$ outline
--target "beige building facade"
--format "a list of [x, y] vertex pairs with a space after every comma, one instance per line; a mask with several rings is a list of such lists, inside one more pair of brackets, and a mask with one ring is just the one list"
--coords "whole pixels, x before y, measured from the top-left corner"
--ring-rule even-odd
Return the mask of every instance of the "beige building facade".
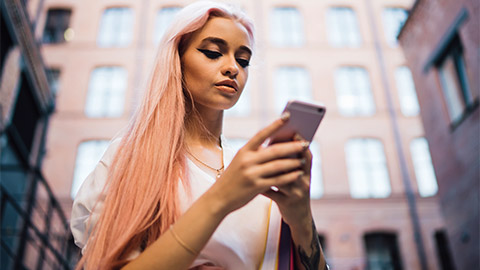
[[[430, 173], [428, 147], [418, 151], [416, 145], [423, 145], [424, 130], [415, 103], [417, 98], [408, 91], [408, 73], [404, 56], [390, 33], [396, 22], [406, 19], [406, 11], [413, 5], [412, 1], [389, 0], [293, 1], [281, 0], [236, 1], [255, 21], [257, 37], [254, 59], [250, 68], [250, 80], [237, 108], [225, 115], [224, 135], [238, 146], [277, 117], [284, 101], [293, 98], [313, 100], [327, 105], [327, 114], [314, 139], [315, 190], [312, 194], [312, 205], [317, 228], [322, 237], [328, 260], [335, 269], [375, 269], [375, 265], [391, 265], [393, 269], [442, 269], [437, 253], [439, 247], [435, 235], [445, 229], [437, 201], [435, 176]], [[72, 189], [102, 151], [97, 149], [106, 146], [105, 142], [92, 143], [88, 147], [88, 142], [109, 140], [125, 127], [141, 97], [143, 87], [156, 53], [156, 42], [163, 26], [176, 9], [193, 1], [59, 0], [29, 1], [29, 12], [39, 15], [35, 30], [36, 39], [43, 41], [42, 51], [46, 66], [53, 70], [52, 77], [58, 87], [56, 94], [56, 109], [51, 118], [43, 171], [65, 211], [69, 213], [72, 202]], [[63, 38], [46, 34], [47, 30], [58, 31], [58, 22], [63, 22]]]

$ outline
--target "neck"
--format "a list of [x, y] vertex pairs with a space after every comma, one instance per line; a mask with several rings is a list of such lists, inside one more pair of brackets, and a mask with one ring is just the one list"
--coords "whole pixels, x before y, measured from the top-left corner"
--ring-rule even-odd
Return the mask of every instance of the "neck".
[[186, 127], [186, 139], [187, 143], [191, 145], [195, 145], [199, 144], [205, 147], [216, 147], [220, 146], [220, 135], [222, 134], [223, 122], [223, 110], [198, 110], [198, 117], [193, 115], [188, 116]]

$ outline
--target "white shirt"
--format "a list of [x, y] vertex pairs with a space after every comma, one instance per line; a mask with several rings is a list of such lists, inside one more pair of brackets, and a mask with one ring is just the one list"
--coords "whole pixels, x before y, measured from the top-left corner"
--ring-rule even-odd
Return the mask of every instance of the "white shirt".
[[[259, 195], [243, 207], [231, 213], [223, 220], [191, 266], [193, 267], [207, 263], [233, 270], [258, 269], [275, 269], [276, 265], [281, 217], [275, 203], [263, 195]], [[87, 243], [89, 232], [85, 233], [87, 222], [91, 222], [90, 226], [97, 222], [102, 209], [105, 196], [102, 192], [108, 176], [108, 170], [121, 140], [116, 138], [111, 144], [94, 170], [86, 179], [82, 185], [74, 201], [71, 218], [71, 229], [75, 240], [75, 244], [84, 250]], [[191, 192], [191, 198], [187, 194], [183, 187], [179, 182], [180, 207], [182, 214], [207, 190], [214, 184], [215, 179], [203, 171], [191, 160], [187, 158], [187, 167], [189, 171]], [[224, 137], [222, 135], [223, 160], [225, 167], [229, 165], [235, 154], [234, 150], [228, 146]], [[132, 260], [139, 255], [140, 251], [136, 251], [129, 256]]]

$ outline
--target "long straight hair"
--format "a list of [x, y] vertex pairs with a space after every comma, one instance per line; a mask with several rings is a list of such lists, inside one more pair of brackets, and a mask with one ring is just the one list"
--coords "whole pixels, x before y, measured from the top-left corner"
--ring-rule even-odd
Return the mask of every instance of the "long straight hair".
[[211, 16], [230, 18], [242, 24], [246, 29], [252, 42], [254, 38], [252, 22], [238, 9], [219, 2], [194, 2], [180, 11], [165, 34], [160, 44], [152, 73], [149, 78], [143, 100], [123, 136], [110, 170], [105, 190], [105, 201], [98, 222], [92, 225], [93, 229], [89, 237], [84, 256], [77, 265], [77, 269], [113, 269], [120, 268], [128, 262], [128, 256], [137, 250], [142, 251], [160, 237], [180, 215], [178, 192], [181, 182], [188, 192], [189, 186], [186, 174], [185, 147], [184, 142], [186, 122], [191, 120], [188, 105], [193, 103], [187, 90], [182, 87], [182, 72], [180, 54], [189, 34], [203, 27]]

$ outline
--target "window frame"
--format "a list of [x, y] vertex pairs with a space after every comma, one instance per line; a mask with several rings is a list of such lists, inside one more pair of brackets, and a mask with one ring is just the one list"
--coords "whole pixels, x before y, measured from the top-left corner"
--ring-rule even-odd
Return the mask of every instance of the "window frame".
[[[459, 34], [456, 32], [442, 52], [434, 62], [436, 74], [444, 104], [446, 110], [450, 121], [450, 126], [453, 131], [458, 126], [459, 126], [468, 115], [478, 107], [479, 103], [478, 96], [475, 100], [473, 96], [469, 85], [468, 76], [466, 72], [465, 62], [462, 43]], [[448, 72], [446, 65], [449, 60], [453, 61], [453, 75], [453, 79], [458, 87], [454, 89], [446, 86], [444, 79], [443, 71]], [[449, 95], [455, 95], [459, 96], [460, 107], [453, 108], [449, 101]], [[451, 115], [453, 114], [452, 110], [455, 110], [460, 108], [461, 112], [457, 115]]]
[[[361, 31], [360, 22], [358, 18], [356, 10], [350, 6], [329, 6], [326, 10], [326, 16], [327, 36], [327, 40], [329, 45], [335, 48], [359, 48], [363, 47], [364, 39]], [[331, 17], [335, 10], [347, 10], [351, 11], [353, 15], [351, 19], [356, 23], [354, 24], [343, 24], [347, 26], [342, 28], [341, 25], [337, 25], [335, 22], [335, 27], [331, 26]], [[341, 30], [348, 29], [348, 34], [356, 33], [353, 41], [341, 34], [339, 40], [335, 40], [331, 31], [333, 27], [336, 30], [340, 30], [335, 33], [345, 32]], [[345, 18], [339, 18], [342, 19], [345, 21]], [[337, 19], [334, 21], [338, 21], [338, 17]], [[340, 29], [336, 29], [337, 27]]]
[[[98, 66], [93, 69], [90, 73], [88, 84], [88, 89], [86, 92], [84, 107], [84, 114], [86, 117], [94, 119], [99, 118], [119, 118], [123, 116], [125, 112], [126, 101], [126, 97], [128, 90], [129, 77], [128, 71], [125, 67], [118, 65], [107, 65], [103, 66]], [[96, 74], [96, 72], [108, 72], [108, 69], [115, 69], [121, 72], [125, 72], [125, 79], [122, 91], [122, 103], [121, 112], [109, 112], [108, 108], [102, 111], [90, 111], [90, 103], [93, 99], [92, 94], [94, 90], [94, 76], [101, 76]], [[101, 88], [102, 91], [111, 92], [115, 92], [115, 89], [111, 89], [111, 84], [109, 89]], [[109, 77], [109, 82], [113, 79]], [[102, 96], [106, 93], [102, 92]], [[96, 88], [97, 92], [98, 94], [98, 88]], [[108, 106], [104, 106], [105, 109]], [[95, 98], [98, 99], [98, 97]]]
[[[135, 12], [133, 8], [129, 6], [108, 6], [101, 12], [96, 39], [96, 44], [98, 48], [127, 48], [132, 45], [135, 33]], [[108, 11], [112, 10], [118, 10], [120, 9], [124, 9], [130, 12], [130, 23], [125, 24], [130, 27], [128, 35], [129, 35], [126, 41], [122, 41], [120, 36], [116, 38], [112, 40], [101, 38], [106, 34], [102, 32], [104, 28], [105, 21], [105, 17]], [[122, 22], [116, 22], [119, 24]]]
[[[41, 40], [42, 44], [55, 45], [60, 45], [66, 43], [67, 41], [65, 38], [65, 32], [70, 28], [73, 12], [72, 8], [68, 7], [51, 7], [47, 9], [45, 21], [42, 32], [42, 38]], [[64, 12], [67, 14], [62, 14], [62, 16], [66, 16], [66, 18], [56, 18], [53, 22], [49, 22], [50, 16], [50, 12]], [[61, 28], [58, 22], [60, 20], [66, 20], [66, 26], [61, 24]], [[54, 30], [50, 29], [50, 24], [55, 25]], [[49, 39], [53, 36], [56, 36], [51, 40]], [[48, 32], [51, 32], [56, 32], [53, 34]], [[49, 33], [47, 36], [46, 33]]]
[[[377, 106], [374, 93], [372, 86], [372, 82], [370, 73], [367, 68], [360, 66], [351, 66], [343, 65], [337, 67], [334, 71], [334, 83], [336, 100], [336, 104], [339, 112], [342, 116], [347, 117], [371, 117], [377, 113]], [[359, 81], [356, 81], [352, 83], [348, 83], [348, 87], [350, 92], [354, 91], [354, 95], [357, 100], [359, 98], [364, 99], [370, 99], [372, 108], [362, 107], [362, 103], [364, 105], [367, 103], [357, 102], [353, 107], [347, 108], [340, 103], [340, 98], [345, 95], [340, 96], [340, 94], [343, 94], [344, 89], [339, 86], [339, 80], [342, 78], [338, 78], [345, 76], [344, 71], [348, 77], [354, 73], [361, 72], [365, 75], [364, 79], [366, 84], [368, 84], [368, 89], [362, 89], [358, 87], [352, 87], [352, 85], [358, 85]], [[366, 94], [366, 91], [368, 91], [368, 96], [360, 95], [358, 94]]]
[[[397, 90], [397, 94], [401, 112], [403, 116], [408, 117], [415, 117], [419, 115], [421, 110], [419, 102], [416, 88], [412, 73], [409, 67], [405, 65], [397, 66], [394, 72], [395, 81], [395, 85]], [[407, 71], [409, 79], [414, 89], [408, 89], [400, 87], [402, 85], [399, 80], [403, 79], [403, 71]], [[416, 107], [414, 111], [409, 107], [405, 101], [405, 97], [411, 99], [415, 99], [415, 107]], [[408, 95], [410, 91], [414, 94]]]
[[[72, 182], [70, 190], [70, 198], [74, 199], [80, 188], [88, 176], [95, 168], [98, 164], [108, 148], [110, 144], [110, 139], [90, 139], [82, 141], [77, 145], [75, 153], [75, 159], [74, 168], [72, 174]], [[98, 156], [95, 157], [94, 161], [87, 165], [92, 165], [90, 169], [82, 173], [78, 173], [77, 168], [80, 166], [85, 166], [84, 164], [79, 166], [79, 157], [82, 145], [93, 144], [91, 143], [95, 143], [98, 147], [98, 145], [103, 146], [103, 151], [98, 148], [94, 150], [97, 151]], [[102, 154], [98, 154], [99, 151]]]
[[[162, 39], [165, 34], [166, 31], [171, 24], [173, 19], [178, 13], [182, 8], [182, 6], [178, 5], [166, 5], [168, 6], [163, 6], [156, 9], [156, 11], [154, 21], [153, 30], [152, 41], [154, 46], [158, 46], [158, 45]], [[167, 22], [165, 26], [159, 26], [161, 19], [162, 21], [165, 17], [164, 16], [160, 16], [163, 10], [170, 10], [168, 13], [169, 18], [166, 18], [168, 22]]]
[[[429, 144], [425, 137], [416, 137], [418, 138], [413, 138], [410, 142], [409, 148], [414, 171], [414, 173], [417, 185], [417, 190], [419, 195], [424, 198], [433, 197], [438, 193], [439, 186], [434, 167]], [[433, 179], [435, 182], [435, 190], [432, 194], [421, 190], [423, 185], [424, 186], [422, 179], [419, 179], [420, 171], [425, 169], [429, 170], [430, 169], [433, 173]], [[425, 143], [427, 152], [423, 153], [428, 159], [429, 163], [428, 164], [430, 168], [428, 168], [424, 166], [425, 160], [422, 160], [422, 163], [419, 163], [418, 154], [419, 149], [414, 149], [414, 147], [420, 143], [416, 142]]]
[[[383, 8], [382, 13], [382, 17], [383, 23], [382, 23], [384, 31], [384, 37], [385, 41], [389, 46], [393, 48], [397, 48], [398, 46], [398, 35], [399, 35], [402, 28], [408, 18], [409, 14], [409, 12], [407, 8], [396, 6], [387, 6]], [[386, 20], [387, 16], [391, 14], [386, 14], [388, 10], [395, 10], [395, 11], [399, 10], [403, 10], [406, 14], [405, 20], [399, 25], [396, 35], [394, 36], [395, 42], [392, 43], [393, 40], [390, 39], [393, 38], [388, 36], [394, 34], [390, 32], [391, 28], [387, 30], [386, 26], [387, 26]]]
[[[372, 137], [353, 137], [348, 139], [345, 143], [344, 147], [345, 159], [350, 195], [353, 199], [383, 199], [391, 197], [392, 193], [392, 186], [391, 171], [390, 173], [388, 158], [386, 154], [385, 147], [384, 143], [380, 139]], [[352, 173], [353, 170], [352, 165], [351, 156], [349, 150], [349, 145], [354, 142], [362, 142], [361, 147], [363, 148], [361, 152], [365, 154], [365, 149], [371, 152], [371, 149], [367, 149], [366, 144], [372, 142], [379, 143], [383, 156], [382, 156], [384, 163], [384, 172], [386, 177], [384, 185], [387, 189], [385, 195], [377, 195], [378, 191], [372, 190], [372, 187], [375, 186], [371, 179], [367, 181], [367, 192], [366, 196], [355, 194], [356, 190], [352, 189], [353, 185], [352, 186], [353, 181], [358, 181], [358, 173]], [[370, 155], [368, 160], [363, 159], [361, 163], [363, 166], [361, 167], [362, 171], [366, 171], [364, 167], [365, 163], [370, 167], [372, 166], [371, 158]], [[367, 172], [370, 176], [372, 175], [371, 170]], [[374, 181], [378, 181], [377, 179]]]
[[[388, 247], [393, 247], [392, 249], [382, 246], [381, 250], [388, 250], [390, 254], [392, 262], [391, 266], [393, 270], [399, 270], [403, 269], [402, 262], [402, 254], [398, 234], [397, 232], [385, 231], [374, 231], [363, 234], [363, 241], [365, 253], [365, 265], [366, 269], [370, 269], [369, 266], [370, 262], [369, 253], [369, 239], [371, 239], [370, 242], [375, 241], [378, 245], [378, 242], [386, 242]], [[372, 239], [376, 237], [378, 239]]]
[[[270, 32], [269, 34], [270, 44], [275, 47], [286, 48], [295, 48], [304, 47], [306, 43], [306, 33], [305, 28], [304, 17], [301, 11], [298, 7], [292, 6], [276, 6], [271, 9], [270, 14]], [[282, 14], [282, 19], [285, 20], [288, 13], [288, 18], [291, 22], [292, 20], [297, 22], [299, 24], [292, 24], [296, 29], [283, 27], [279, 29], [275, 23], [276, 19], [276, 14]], [[293, 30], [295, 31], [282, 31], [286, 29]], [[298, 38], [291, 38], [296, 36], [298, 34]], [[275, 11], [282, 11], [278, 13]], [[287, 10], [290, 12], [285, 12]]]

